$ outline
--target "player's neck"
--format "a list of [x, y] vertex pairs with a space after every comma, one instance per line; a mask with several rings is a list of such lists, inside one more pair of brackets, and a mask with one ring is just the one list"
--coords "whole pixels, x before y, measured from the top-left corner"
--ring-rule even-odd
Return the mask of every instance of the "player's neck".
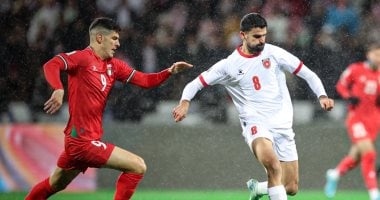
[[107, 58], [104, 56], [102, 56], [102, 52], [101, 48], [100, 48], [95, 45], [91, 45], [90, 43], [90, 47], [89, 45], [90, 49], [94, 52], [94, 54], [102, 60], [106, 60]]
[[374, 71], [380, 70], [379, 69], [379, 67], [373, 63], [369, 61], [367, 61], [367, 63], [370, 69]]

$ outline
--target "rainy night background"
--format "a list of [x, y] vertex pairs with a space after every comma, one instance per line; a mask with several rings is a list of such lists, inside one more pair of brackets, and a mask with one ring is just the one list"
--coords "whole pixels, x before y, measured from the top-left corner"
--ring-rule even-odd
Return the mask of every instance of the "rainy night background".
[[[168, 67], [174, 62], [184, 60], [193, 64], [195, 68], [170, 78], [164, 85], [154, 89], [146, 90], [129, 85], [116, 84], [109, 99], [104, 117], [104, 139], [143, 157], [148, 167], [148, 171], [139, 188], [174, 189], [244, 189], [246, 181], [250, 178], [265, 179], [265, 172], [252, 155], [242, 136], [237, 116], [232, 103], [222, 87], [210, 87], [201, 92], [193, 102], [188, 118], [183, 123], [177, 124], [171, 119], [171, 112], [178, 101], [185, 84], [219, 60], [227, 56], [240, 44], [239, 31], [240, 18], [248, 12], [260, 12], [268, 21], [267, 42], [280, 46], [297, 56], [322, 79], [329, 96], [336, 99], [336, 108], [330, 113], [322, 112], [315, 97], [304, 81], [289, 74], [288, 83], [294, 106], [294, 127], [300, 160], [300, 189], [323, 190], [325, 170], [336, 165], [349, 148], [350, 143], [344, 129], [345, 103], [336, 93], [335, 86], [340, 74], [350, 63], [364, 59], [364, 47], [369, 41], [380, 40], [380, 0], [323, 0], [319, 1], [295, 0], [284, 1], [274, 0], [107, 0], [1, 0], [0, 7], [0, 187], [0, 191], [26, 190], [51, 172], [61, 150], [63, 131], [68, 115], [66, 103], [58, 114], [50, 116], [43, 113], [43, 104], [50, 96], [52, 91], [47, 84], [42, 73], [42, 65], [57, 53], [86, 48], [88, 44], [88, 26], [95, 17], [106, 16], [116, 19], [122, 28], [120, 35], [121, 46], [116, 56], [124, 60], [136, 69], [146, 72], [156, 72]], [[113, 188], [118, 172], [106, 169], [89, 171], [71, 186], [72, 190], [92, 190], [96, 188]], [[343, 177], [341, 188], [365, 190], [358, 169]]]

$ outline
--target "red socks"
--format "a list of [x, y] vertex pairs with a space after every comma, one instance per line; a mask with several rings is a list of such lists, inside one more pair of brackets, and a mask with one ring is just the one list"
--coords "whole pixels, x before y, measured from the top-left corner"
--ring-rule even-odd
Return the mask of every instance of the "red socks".
[[47, 178], [33, 187], [29, 194], [26, 196], [25, 200], [45, 200], [52, 195], [57, 192], [57, 191], [52, 188], [49, 183], [49, 178]]
[[143, 177], [143, 175], [142, 174], [126, 173], [122, 173], [119, 177], [119, 178], [116, 184], [116, 190], [114, 200], [129, 200], [135, 191], [139, 182], [140, 182]]
[[[122, 173], [119, 178], [116, 185], [115, 200], [129, 200], [133, 194], [138, 184], [144, 176], [140, 174], [128, 173]], [[45, 200], [49, 197], [57, 192], [58, 192], [51, 187], [49, 183], [49, 178], [47, 178], [33, 187], [29, 194], [25, 197], [25, 200]]]
[[370, 151], [362, 155], [361, 167], [362, 173], [366, 186], [368, 190], [375, 189], [377, 189], [377, 180], [375, 168], [376, 154], [376, 152], [374, 151]]
[[[361, 167], [362, 175], [364, 179], [366, 186], [368, 190], [375, 189], [377, 189], [378, 184], [377, 183], [377, 179], [375, 170], [376, 152], [374, 151], [369, 151], [361, 156]], [[355, 167], [358, 163], [352, 158], [348, 156], [346, 156], [339, 164], [336, 168], [337, 169], [340, 176], [344, 175], [347, 172]]]
[[336, 168], [337, 172], [338, 170], [339, 176], [343, 176], [345, 174], [350, 170], [354, 168], [359, 163], [355, 161], [352, 157], [348, 156], [346, 156], [338, 165]]

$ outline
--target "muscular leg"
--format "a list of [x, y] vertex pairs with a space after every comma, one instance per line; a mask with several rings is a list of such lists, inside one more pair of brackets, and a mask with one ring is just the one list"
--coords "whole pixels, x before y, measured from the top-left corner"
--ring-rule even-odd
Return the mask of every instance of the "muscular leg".
[[282, 170], [280, 162], [277, 157], [273, 149], [271, 141], [265, 138], [256, 138], [252, 143], [252, 148], [253, 152], [257, 159], [265, 168], [267, 172], [268, 178], [268, 192], [271, 199], [278, 199], [280, 200], [287, 199], [285, 190], [282, 184]]
[[299, 174], [299, 170], [298, 161], [291, 161], [289, 162], [281, 162], [282, 174], [282, 182], [288, 195], [290, 195], [295, 196], [298, 191]]
[[281, 176], [282, 174], [280, 162], [277, 158], [276, 154], [273, 150], [271, 141], [265, 138], [258, 138], [252, 142], [252, 146], [253, 152], [257, 159], [265, 168], [267, 172], [268, 176], [268, 187], [277, 186], [277, 185], [281, 185]]
[[338, 165], [335, 169], [327, 170], [327, 181], [325, 187], [325, 192], [326, 196], [330, 197], [334, 196], [337, 188], [337, 184], [341, 176], [342, 176], [357, 166], [360, 161], [363, 177], [367, 187], [370, 192], [370, 195], [377, 198], [378, 194], [377, 187], [377, 182], [375, 169], [375, 165], [376, 153], [374, 145], [371, 139], [365, 139], [358, 141], [352, 145], [348, 154]]
[[348, 153], [348, 157], [349, 155], [353, 160], [358, 161], [360, 160], [360, 153], [358, 148], [357, 145], [352, 145]]
[[115, 147], [110, 157], [107, 162], [103, 167], [108, 168], [115, 169], [124, 172], [129, 172], [139, 174], [143, 174], [145, 173], [147, 168], [143, 159], [140, 157], [128, 151], [123, 149], [116, 146]]
[[65, 170], [58, 167], [57, 167], [52, 174], [52, 175], [43, 181], [34, 186], [30, 192], [26, 197], [26, 200], [44, 200], [55, 193], [60, 191], [66, 188], [69, 183], [80, 173], [80, 170]]
[[371, 151], [375, 151], [375, 147], [373, 143], [370, 139], [364, 139], [366, 140], [362, 140], [356, 143], [355, 145], [357, 148], [360, 155], [361, 156], [365, 153]]
[[324, 187], [324, 191], [326, 196], [330, 198], [334, 197], [337, 189], [339, 180], [341, 176], [342, 176], [357, 166], [359, 162], [360, 158], [359, 150], [357, 146], [353, 144], [350, 149], [348, 155], [343, 158], [337, 166], [333, 169], [331, 169], [327, 170], [326, 175], [326, 183]]
[[343, 158], [341, 162], [337, 165], [336, 170], [339, 176], [342, 176], [357, 166], [358, 162], [360, 159], [360, 153], [357, 145], [353, 144], [355, 145], [352, 145], [347, 156], [344, 158]]
[[361, 159], [361, 169], [363, 178], [370, 195], [371, 199], [378, 199], [380, 196], [377, 188], [378, 186], [376, 174], [375, 169], [376, 158], [376, 154], [375, 147], [373, 143], [370, 139], [366, 139], [360, 141], [355, 144], [359, 150]]
[[49, 179], [49, 184], [50, 182], [51, 187], [58, 191], [64, 190], [68, 185], [70, 183], [71, 183], [74, 178], [76, 178], [81, 171], [79, 170], [65, 170], [58, 167], [57, 167], [52, 174]]
[[126, 200], [130, 199], [142, 178], [144, 173], [146, 172], [146, 166], [144, 160], [140, 157], [130, 152], [125, 150], [118, 147], [115, 147], [110, 157], [107, 162], [103, 167], [109, 168], [116, 169], [122, 172], [118, 179], [116, 186], [116, 190], [114, 200]]
[[347, 156], [340, 162], [336, 168], [336, 170], [339, 176], [342, 176], [355, 167], [356, 167], [359, 162], [359, 161], [363, 162], [363, 156], [367, 154], [369, 152], [375, 152], [375, 148], [373, 142], [369, 139], [364, 139], [352, 145]]

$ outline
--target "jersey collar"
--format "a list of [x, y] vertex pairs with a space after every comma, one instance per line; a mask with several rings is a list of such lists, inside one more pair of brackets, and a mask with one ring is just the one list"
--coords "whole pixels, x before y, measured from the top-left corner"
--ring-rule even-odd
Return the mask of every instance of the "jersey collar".
[[371, 65], [369, 61], [368, 60], [363, 63], [365, 63], [364, 66], [368, 69], [375, 71], [380, 71], [380, 68], [374, 69], [369, 65]]

